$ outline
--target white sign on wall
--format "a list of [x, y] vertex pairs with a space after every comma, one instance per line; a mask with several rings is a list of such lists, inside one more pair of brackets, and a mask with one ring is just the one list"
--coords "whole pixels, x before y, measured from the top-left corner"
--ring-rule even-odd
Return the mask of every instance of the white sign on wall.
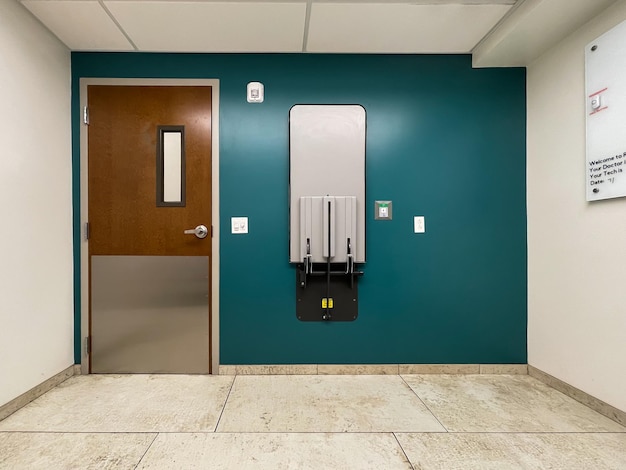
[[586, 140], [587, 144], [586, 159], [586, 201], [593, 201], [626, 196], [626, 22], [623, 22], [588, 45], [585, 52], [586, 68]]

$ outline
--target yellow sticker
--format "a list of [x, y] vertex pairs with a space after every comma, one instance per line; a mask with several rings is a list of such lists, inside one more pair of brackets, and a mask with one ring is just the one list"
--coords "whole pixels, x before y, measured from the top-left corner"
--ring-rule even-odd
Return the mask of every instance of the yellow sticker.
[[[324, 309], [329, 308], [332, 309], [333, 307], [333, 298], [330, 298], [329, 303], [327, 298], [322, 298], [322, 308]], [[328, 304], [328, 307], [327, 306]]]

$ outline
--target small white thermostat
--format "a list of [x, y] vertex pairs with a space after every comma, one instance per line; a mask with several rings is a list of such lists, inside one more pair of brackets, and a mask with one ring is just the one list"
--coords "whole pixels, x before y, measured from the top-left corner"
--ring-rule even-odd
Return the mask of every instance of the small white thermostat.
[[264, 100], [264, 85], [259, 82], [251, 82], [247, 84], [247, 101], [250, 103], [262, 103]]

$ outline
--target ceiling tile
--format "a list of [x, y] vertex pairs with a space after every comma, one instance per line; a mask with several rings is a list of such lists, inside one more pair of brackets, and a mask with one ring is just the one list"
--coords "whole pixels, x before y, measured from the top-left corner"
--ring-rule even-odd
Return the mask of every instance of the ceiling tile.
[[104, 3], [139, 49], [143, 51], [208, 52], [298, 52], [302, 50], [306, 3], [263, 3], [164, 1], [105, 1]]
[[72, 50], [111, 51], [133, 51], [133, 47], [97, 1], [63, 0], [48, 1], [36, 0], [23, 0], [23, 5], [27, 8], [66, 45]]
[[313, 3], [310, 20], [307, 49], [310, 52], [361, 52], [384, 53], [467, 53], [483, 38], [506, 13], [512, 5], [412, 4], [327, 3]]

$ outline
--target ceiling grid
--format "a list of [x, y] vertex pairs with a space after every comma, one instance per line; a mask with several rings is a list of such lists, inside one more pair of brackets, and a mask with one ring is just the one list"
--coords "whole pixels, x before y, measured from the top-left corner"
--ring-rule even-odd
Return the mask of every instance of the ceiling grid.
[[135, 51], [139, 51], [136, 45], [129, 36], [124, 30], [119, 23], [111, 13], [104, 3], [103, 0], [98, 0], [98, 2], [103, 9], [104, 9], [107, 14], [116, 25], [120, 31], [126, 38], [132, 46], [133, 47]]
[[313, 0], [308, 0], [306, 3], [306, 13], [304, 29], [303, 33], [302, 52], [307, 52], [308, 36], [309, 36], [310, 22], [311, 13]]
[[475, 67], [522, 66], [611, 4], [616, 0], [460, 0], [137, 0], [18, 0], [73, 51], [200, 52], [213, 53], [389, 53], [412, 54], [435, 53], [465, 53], [473, 55]]

